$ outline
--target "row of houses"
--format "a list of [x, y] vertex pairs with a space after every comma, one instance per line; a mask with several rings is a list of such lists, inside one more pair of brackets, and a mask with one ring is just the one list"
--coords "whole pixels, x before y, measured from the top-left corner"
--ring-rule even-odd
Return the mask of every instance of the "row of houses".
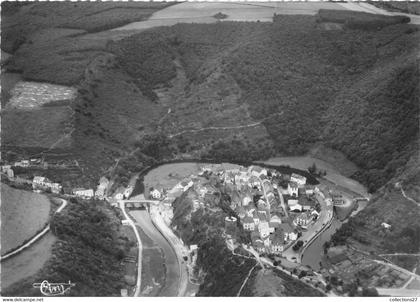
[[59, 194], [62, 193], [62, 185], [58, 183], [53, 182], [46, 177], [40, 176], [35, 176], [32, 181], [32, 186], [34, 190], [47, 190], [49, 189], [53, 193]]

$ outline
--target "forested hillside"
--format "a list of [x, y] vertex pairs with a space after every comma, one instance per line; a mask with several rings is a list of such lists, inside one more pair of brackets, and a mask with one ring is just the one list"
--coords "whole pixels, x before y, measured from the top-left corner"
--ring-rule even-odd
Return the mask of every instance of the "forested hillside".
[[[202, 84], [212, 85], [212, 77], [223, 76], [228, 81], [232, 80], [240, 87], [240, 94], [236, 95], [238, 102], [246, 104], [249, 116], [255, 121], [262, 120], [274, 148], [258, 145], [260, 138], [254, 137], [251, 144], [262, 154], [291, 154], [304, 154], [315, 143], [320, 142], [342, 152], [364, 169], [355, 176], [373, 191], [385, 184], [416, 150], [414, 142], [418, 134], [419, 92], [419, 81], [418, 60], [415, 55], [419, 44], [419, 33], [416, 25], [383, 23], [379, 29], [366, 28], [335, 30], [324, 30], [315, 17], [303, 16], [282, 16], [278, 15], [273, 24], [243, 24], [226, 22], [208, 25], [181, 25], [153, 30], [127, 38], [110, 46], [125, 70], [139, 81], [138, 86], [146, 95], [153, 94], [153, 88], [163, 85], [171, 88], [178, 79], [174, 59], [179, 58], [188, 80], [181, 94], [186, 97], [199, 91]], [[223, 140], [211, 144], [206, 155], [219, 158], [221, 153], [231, 159], [230, 145], [234, 154], [247, 149], [235, 147], [235, 139]], [[201, 93], [200, 98], [215, 102]], [[197, 101], [195, 111], [203, 105]], [[174, 108], [175, 103], [166, 103], [168, 107]], [[151, 99], [158, 99], [156, 95], [152, 95]]]
[[53, 248], [53, 256], [41, 270], [34, 276], [30, 276], [24, 280], [2, 289], [2, 296], [38, 296], [42, 295], [38, 289], [32, 287], [32, 283], [47, 280], [51, 282], [71, 282], [77, 285], [70, 290], [68, 295], [73, 296], [120, 296], [120, 289], [125, 286], [123, 280], [124, 272], [120, 264], [130, 246], [128, 240], [120, 231], [120, 218], [118, 212], [106, 202], [100, 201], [86, 201], [71, 199], [68, 205], [62, 212], [55, 215], [51, 223], [51, 230], [58, 239]]

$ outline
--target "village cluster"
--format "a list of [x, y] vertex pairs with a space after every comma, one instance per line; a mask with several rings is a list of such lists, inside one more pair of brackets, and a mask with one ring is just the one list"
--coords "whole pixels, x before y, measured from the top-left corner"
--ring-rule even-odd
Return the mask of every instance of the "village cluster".
[[[25, 170], [36, 167], [42, 167], [47, 170], [48, 166], [47, 162], [42, 162], [41, 159], [23, 159], [10, 164], [3, 164], [1, 167], [1, 172], [8, 177], [9, 180], [19, 183], [25, 183], [31, 185], [34, 192], [40, 193], [43, 192], [68, 195], [74, 196], [86, 199], [96, 198], [105, 200], [109, 181], [106, 177], [101, 177], [96, 190], [89, 188], [79, 188], [63, 187], [62, 184], [53, 181], [44, 176], [36, 175], [31, 178], [27, 176], [23, 177], [19, 174], [14, 172], [14, 168], [24, 168]], [[131, 188], [127, 188], [122, 192], [116, 192], [117, 199], [128, 198], [132, 190]]]
[[230, 197], [230, 207], [237, 214], [225, 217], [225, 229], [228, 246], [233, 250], [236, 245], [236, 234], [238, 230], [238, 218], [245, 231], [250, 233], [253, 248], [260, 253], [275, 254], [279, 255], [300, 237], [320, 215], [320, 206], [315, 196], [318, 188], [312, 185], [307, 184], [305, 177], [295, 173], [289, 174], [282, 174], [275, 170], [262, 168], [257, 166], [251, 166], [247, 168], [243, 167], [232, 169], [226, 169], [207, 167], [203, 167], [198, 176], [192, 176], [180, 182], [173, 188], [166, 190], [156, 188], [150, 189], [149, 198], [163, 200], [161, 211], [168, 223], [172, 217], [171, 203], [177, 196], [191, 188], [190, 193], [193, 205], [192, 213], [201, 207], [208, 207], [213, 208], [217, 202], [215, 183], [221, 183], [225, 191]]

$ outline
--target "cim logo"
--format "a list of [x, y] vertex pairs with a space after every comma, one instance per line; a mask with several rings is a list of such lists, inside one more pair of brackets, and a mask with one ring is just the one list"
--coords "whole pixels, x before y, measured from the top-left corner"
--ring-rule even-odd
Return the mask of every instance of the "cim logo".
[[45, 280], [41, 282], [43, 283], [34, 283], [33, 286], [35, 288], [39, 288], [41, 293], [46, 296], [54, 296], [63, 295], [70, 290], [70, 288], [75, 286], [75, 283], [71, 283], [70, 281], [67, 283], [50, 283], [46, 280]]

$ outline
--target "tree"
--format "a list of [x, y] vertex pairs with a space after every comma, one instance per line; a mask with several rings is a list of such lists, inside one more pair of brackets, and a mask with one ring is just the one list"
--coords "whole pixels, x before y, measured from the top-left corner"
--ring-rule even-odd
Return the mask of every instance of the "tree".
[[362, 296], [369, 297], [374, 297], [379, 296], [378, 291], [377, 292], [376, 288], [363, 288], [362, 292]]
[[317, 171], [317, 167], [315, 163], [314, 163], [309, 167], [308, 168], [309, 173], [313, 174], [314, 175], [315, 175]]
[[326, 286], [326, 290], [327, 292], [331, 290], [332, 288], [330, 284], [327, 284]]

